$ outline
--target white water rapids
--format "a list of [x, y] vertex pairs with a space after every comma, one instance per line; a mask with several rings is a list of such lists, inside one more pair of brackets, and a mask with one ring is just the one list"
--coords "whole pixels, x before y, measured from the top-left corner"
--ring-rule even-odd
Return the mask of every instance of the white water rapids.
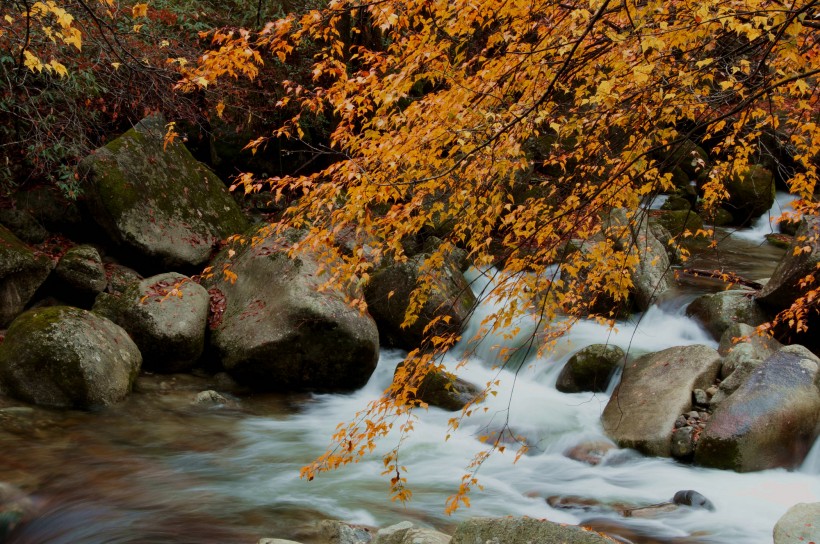
[[[731, 543], [771, 543], [772, 528], [780, 516], [795, 503], [820, 501], [820, 445], [816, 446], [800, 471], [774, 470], [745, 474], [686, 466], [669, 459], [647, 458], [626, 450], [611, 451], [600, 466], [590, 466], [563, 456], [565, 449], [586, 441], [606, 439], [598, 419], [609, 397], [605, 394], [562, 394], [553, 387], [559, 370], [573, 352], [594, 342], [619, 345], [633, 356], [674, 346], [698, 343], [716, 346], [714, 340], [682, 312], [693, 295], [683, 295], [626, 322], [619, 323], [615, 331], [587, 322], [579, 323], [549, 357], [528, 361], [518, 374], [492, 369], [493, 352], [480, 348], [458, 376], [478, 385], [500, 378], [499, 394], [486, 402], [487, 410], [471, 417], [447, 441], [448, 421], [455, 414], [435, 408], [418, 412], [416, 430], [401, 446], [401, 464], [405, 465], [414, 499], [405, 506], [390, 502], [380, 455], [395, 445], [396, 436], [384, 443], [382, 449], [359, 463], [308, 482], [298, 479], [298, 469], [327, 447], [327, 440], [339, 422], [347, 421], [386, 388], [403, 353], [383, 350], [378, 367], [365, 389], [349, 395], [318, 395], [303, 405], [297, 414], [278, 419], [258, 417], [242, 421], [241, 441], [230, 458], [184, 455], [177, 460], [189, 470], [193, 464], [206, 474], [214, 469], [232, 476], [214, 490], [251, 504], [315, 509], [330, 518], [381, 526], [407, 519], [437, 527], [450, 527], [459, 520], [475, 516], [523, 515], [569, 523], [581, 523], [589, 517], [601, 518], [603, 514], [551, 509], [544, 498], [571, 495], [603, 501], [647, 505], [669, 500], [677, 490], [694, 489], [713, 501], [716, 511], [686, 509], [651, 520], [625, 519], [619, 520], [660, 539], [693, 536], [688, 542]], [[514, 463], [514, 448], [492, 455], [477, 474], [484, 489], [471, 494], [472, 508], [459, 510], [451, 519], [443, 514], [445, 499], [458, 488], [459, 481], [473, 455], [484, 447], [477, 437], [501, 426], [507, 418], [514, 433], [525, 436], [532, 450]], [[474, 322], [491, 309], [484, 304]], [[452, 356], [447, 363], [453, 367], [458, 359]], [[476, 290], [482, 286], [474, 273]]]

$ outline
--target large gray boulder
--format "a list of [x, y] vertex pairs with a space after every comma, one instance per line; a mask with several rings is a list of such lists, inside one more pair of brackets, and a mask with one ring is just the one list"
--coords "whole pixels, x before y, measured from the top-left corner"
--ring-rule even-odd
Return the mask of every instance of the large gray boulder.
[[87, 311], [70, 307], [56, 306], [28, 311], [17, 318], [8, 330], [5, 340], [0, 346], [0, 387], [6, 394], [34, 404], [65, 408], [89, 408], [116, 403], [129, 393], [140, 369], [141, 357], [139, 350], [124, 330], [109, 320]]
[[417, 320], [408, 327], [402, 327], [411, 298], [411, 293], [417, 285], [424, 264], [429, 255], [422, 253], [409, 258], [406, 262], [389, 264], [380, 268], [373, 273], [364, 291], [369, 311], [378, 325], [382, 345], [410, 350], [420, 346], [425, 335], [424, 330], [437, 315], [448, 316], [449, 321], [440, 321], [429, 334], [438, 335], [450, 332], [459, 332], [464, 327], [476, 303], [474, 294], [455, 261], [445, 261], [444, 265], [436, 271], [433, 286], [425, 303], [421, 309]]
[[7, 229], [0, 225], [0, 328], [4, 328], [23, 310], [39, 287], [43, 284], [53, 268], [53, 263], [49, 258], [37, 255]]
[[704, 295], [694, 300], [686, 309], [686, 314], [697, 319], [716, 340], [720, 340], [723, 333], [733, 325], [740, 323], [756, 326], [765, 323], [768, 319], [766, 313], [758, 306], [753, 297], [754, 292], [743, 290], [728, 290], [716, 293]]
[[87, 295], [94, 296], [104, 290], [108, 282], [102, 260], [97, 249], [88, 245], [79, 245], [71, 248], [63, 254], [54, 271], [55, 278], [62, 284], [61, 288], [73, 291], [75, 295]]
[[732, 215], [735, 224], [742, 226], [750, 224], [752, 220], [767, 212], [773, 205], [775, 198], [775, 184], [773, 175], [768, 169], [758, 165], [752, 165], [740, 174], [734, 174], [727, 180], [725, 184], [729, 197], [724, 206]]
[[766, 334], [762, 335], [757, 334], [755, 327], [744, 323], [734, 323], [727, 328], [720, 337], [718, 352], [725, 357], [736, 347], [741, 344], [750, 344], [753, 351], [757, 354], [760, 359], [766, 359], [784, 346], [778, 341], [772, 337]]
[[594, 344], [584, 348], [573, 354], [562, 370], [557, 379], [556, 388], [562, 392], [573, 393], [586, 391], [591, 392], [601, 392], [606, 391], [611, 378], [624, 358], [625, 352], [618, 346], [603, 344]]
[[84, 177], [88, 205], [95, 220], [115, 242], [145, 258], [152, 264], [172, 268], [182, 266], [196, 266], [206, 262], [215, 244], [230, 235], [243, 231], [248, 225], [238, 206], [228, 193], [221, 180], [205, 166], [195, 160], [180, 142], [164, 145], [165, 121], [159, 114], [142, 120], [135, 127], [85, 158], [79, 165], [79, 171]]
[[220, 274], [204, 281], [203, 285], [224, 299], [224, 312], [220, 321], [212, 325], [211, 341], [225, 369], [239, 382], [259, 390], [352, 390], [364, 385], [375, 368], [378, 356], [379, 339], [376, 325], [371, 317], [348, 304], [348, 296], [360, 299], [361, 293], [345, 293], [335, 287], [323, 288], [327, 277], [320, 274], [320, 257], [308, 249], [301, 249], [297, 255], [289, 256], [288, 251], [295, 239], [277, 238], [260, 233], [255, 234], [258, 243], [235, 249], [227, 248], [214, 260], [214, 270], [221, 271], [227, 265], [236, 278], [234, 283]]
[[451, 536], [445, 534], [434, 530], [417, 527], [409, 521], [405, 521], [379, 530], [371, 544], [448, 544], [451, 540]]
[[204, 348], [210, 299], [206, 290], [187, 276], [176, 273], [166, 273], [134, 282], [121, 294], [100, 294], [92, 310], [124, 328], [138, 346], [143, 356], [144, 368], [159, 372], [178, 372], [190, 369], [203, 353]]
[[820, 261], [820, 217], [808, 216], [802, 220], [795, 237], [794, 241], [778, 264], [769, 280], [760, 292], [758, 299], [760, 303], [774, 311], [779, 311], [790, 307], [793, 302], [805, 292], [800, 286], [801, 280], [810, 275], [817, 275], [817, 266]]
[[667, 457], [671, 455], [671, 441], [676, 419], [682, 414], [692, 409], [692, 393], [694, 389], [706, 389], [716, 380], [720, 367], [720, 355], [713, 349], [700, 344], [682, 347], [674, 347], [655, 353], [645, 355], [627, 364], [620, 382], [603, 412], [602, 419], [604, 430], [619, 446], [633, 448], [646, 454]]
[[653, 227], [647, 216], [641, 215], [630, 217], [624, 208], [618, 208], [609, 211], [604, 217], [603, 232], [606, 237], [615, 242], [617, 248], [638, 256], [638, 266], [629, 272], [632, 285], [630, 294], [636, 310], [646, 311], [660, 295], [672, 287], [673, 281], [670, 269], [670, 256], [666, 245], [655, 234], [659, 230]]
[[611, 544], [616, 541], [599, 533], [578, 526], [566, 525], [544, 520], [529, 518], [476, 518], [463, 522], [457, 528], [449, 544], [533, 544], [537, 543], [586, 544]]
[[695, 453], [695, 463], [705, 466], [746, 472], [780, 467], [793, 468], [802, 462], [817, 436], [820, 413], [820, 392], [816, 384], [820, 378], [820, 366], [817, 358], [802, 346], [787, 346], [759, 365], [734, 393], [720, 403], [713, 413], [700, 437]]
[[778, 521], [773, 530], [773, 538], [774, 544], [808, 544], [820, 542], [820, 502], [813, 503], [799, 503], [790, 508]]

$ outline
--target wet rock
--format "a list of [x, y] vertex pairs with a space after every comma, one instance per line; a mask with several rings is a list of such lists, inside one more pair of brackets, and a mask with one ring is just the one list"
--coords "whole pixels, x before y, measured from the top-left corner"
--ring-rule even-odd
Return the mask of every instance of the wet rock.
[[247, 227], [247, 221], [219, 178], [205, 166], [195, 160], [180, 141], [164, 145], [165, 120], [158, 114], [139, 121], [135, 127], [85, 158], [79, 165], [79, 170], [84, 179], [88, 205], [94, 219], [114, 242], [147, 260], [147, 265], [171, 268], [200, 265], [206, 262], [215, 244], [230, 235], [244, 231]]
[[[412, 397], [430, 405], [450, 411], [459, 411], [481, 394], [482, 390], [476, 386], [446, 371], [432, 370], [424, 377], [416, 393]], [[400, 364], [396, 370], [397, 375], [404, 365]]]
[[562, 370], [557, 380], [556, 387], [559, 391], [570, 393], [586, 391], [593, 392], [605, 392], [612, 376], [625, 356], [624, 352], [620, 347], [603, 344], [594, 344], [586, 347], [578, 351], [571, 357]]
[[369, 310], [377, 324], [382, 345], [407, 349], [413, 349], [419, 346], [424, 336], [424, 330], [437, 315], [449, 316], [449, 323], [442, 321], [429, 333], [437, 335], [460, 331], [466, 323], [476, 303], [475, 296], [455, 260], [447, 261], [436, 273], [433, 287], [414, 324], [408, 327], [402, 327], [409, 304], [412, 291], [416, 286], [429, 254], [422, 253], [416, 255], [405, 262], [385, 265], [373, 273], [364, 291]]
[[507, 517], [509, 518], [475, 518], [459, 524], [449, 544], [485, 544], [489, 542], [495, 542], [507, 544], [523, 544], [559, 542], [565, 544], [610, 544], [615, 542], [608, 537], [582, 528], [577, 526], [565, 525], [539, 519]]
[[61, 284], [60, 289], [66, 289], [73, 293], [73, 298], [93, 297], [104, 290], [108, 282], [101, 258], [97, 249], [89, 245], [80, 245], [69, 249], [60, 259], [54, 271], [55, 279]]
[[429, 529], [420, 528], [409, 522], [405, 521], [380, 530], [378, 532], [372, 541], [372, 544], [448, 544], [451, 540], [450, 536], [440, 532]]
[[25, 243], [36, 244], [43, 242], [48, 235], [46, 229], [30, 214], [25, 211], [17, 209], [0, 209], [0, 223], [4, 226]]
[[800, 464], [816, 438], [820, 413], [820, 392], [815, 384], [820, 370], [816, 357], [800, 346], [791, 346], [782, 349], [758, 366], [734, 393], [718, 405], [700, 438], [696, 449], [695, 463], [705, 466], [745, 472], [779, 467], [792, 468]]
[[704, 496], [696, 491], [692, 490], [682, 490], [675, 493], [672, 500], [673, 504], [689, 506], [693, 508], [702, 509], [713, 511], [715, 510], [714, 504]]
[[732, 214], [735, 225], [744, 226], [748, 225], [756, 218], [767, 212], [773, 205], [775, 198], [775, 185], [772, 173], [762, 166], [754, 165], [749, 167], [743, 173], [733, 175], [725, 182], [726, 189], [729, 194], [729, 199], [724, 205]]
[[298, 238], [298, 232], [279, 237], [257, 230], [258, 244], [243, 246], [236, 251], [227, 247], [214, 262], [214, 269], [219, 270], [228, 265], [236, 276], [235, 284], [220, 275], [203, 281], [203, 286], [224, 296], [224, 313], [220, 321], [212, 323], [211, 343], [225, 370], [241, 384], [259, 390], [353, 390], [365, 384], [375, 368], [378, 356], [379, 338], [376, 325], [371, 317], [348, 304], [346, 294], [355, 299], [362, 296], [351, 287], [349, 294], [332, 287], [321, 289], [327, 278], [320, 274], [319, 256], [307, 249], [300, 250], [298, 254], [289, 257], [288, 250]]
[[671, 437], [678, 415], [691, 410], [693, 389], [707, 387], [714, 382], [720, 367], [720, 357], [716, 351], [706, 346], [695, 346], [675, 347], [641, 357], [626, 365], [621, 382], [614, 392], [603, 413], [602, 420], [604, 430], [619, 446], [633, 448], [648, 455], [671, 456]]
[[[817, 265], [820, 260], [820, 218], [813, 216], [808, 216], [803, 218], [795, 237], [795, 241], [787, 250], [775, 269], [769, 282], [761, 289], [758, 299], [760, 303], [773, 311], [778, 311], [788, 308], [803, 292], [799, 285], [801, 279], [809, 275], [816, 275]], [[809, 251], [799, 250], [807, 247]]]
[[0, 328], [5, 327], [20, 313], [29, 302], [39, 287], [43, 284], [53, 268], [53, 264], [49, 258], [37, 255], [5, 227], [0, 226]]
[[187, 276], [175, 273], [167, 273], [147, 278], [137, 283], [131, 283], [122, 294], [100, 294], [92, 310], [124, 328], [138, 346], [143, 356], [145, 369], [161, 372], [177, 372], [190, 369], [203, 353], [210, 300], [206, 290]]
[[585, 442], [572, 447], [563, 453], [568, 458], [594, 466], [600, 464], [607, 453], [616, 448], [613, 443], [602, 441], [595, 441], [591, 442]]
[[788, 235], [780, 233], [770, 233], [765, 235], [765, 238], [768, 243], [774, 246], [779, 248], [786, 249], [793, 243], [793, 236]]
[[778, 521], [774, 528], [773, 533], [774, 544], [788, 544], [820, 542], [820, 502], [814, 503], [799, 503], [790, 508]]
[[9, 329], [5, 340], [0, 346], [0, 384], [9, 395], [31, 403], [55, 407], [89, 408], [119, 402], [129, 393], [139, 371], [142, 359], [139, 350], [124, 330], [110, 321], [85, 310], [61, 306], [27, 311], [14, 321]]
[[230, 399], [218, 392], [213, 390], [205, 390], [207, 391], [202, 391], [197, 394], [192, 404], [199, 406], [214, 407], [237, 408], [239, 404], [234, 400]]
[[756, 326], [766, 322], [768, 318], [765, 312], [757, 305], [750, 292], [738, 290], [730, 290], [702, 296], [694, 300], [686, 309], [686, 314], [697, 319], [718, 341], [725, 331], [734, 324], [743, 323]]
[[672, 434], [670, 452], [672, 457], [682, 460], [691, 460], [694, 454], [695, 440], [695, 429], [690, 426], [683, 426], [674, 430]]
[[329, 544], [369, 544], [373, 539], [373, 533], [370, 528], [353, 525], [337, 520], [322, 520], [318, 526], [318, 532], [322, 542]]
[[[769, 335], [758, 335], [755, 328], [745, 323], [734, 323], [727, 328], [720, 337], [718, 352], [725, 357], [738, 347], [744, 344], [749, 344], [756, 354], [756, 358], [765, 359], [780, 349], [783, 345]], [[729, 374], [721, 374], [724, 376]]]

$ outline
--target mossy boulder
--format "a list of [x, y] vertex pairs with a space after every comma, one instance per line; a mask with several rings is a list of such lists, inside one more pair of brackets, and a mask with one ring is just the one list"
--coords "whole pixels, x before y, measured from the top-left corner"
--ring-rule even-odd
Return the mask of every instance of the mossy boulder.
[[113, 241], [147, 260], [147, 264], [169, 268], [201, 265], [207, 261], [214, 246], [229, 235], [241, 232], [247, 227], [247, 221], [219, 178], [204, 165], [196, 161], [180, 142], [164, 145], [165, 121], [159, 114], [142, 120], [132, 129], [91, 154], [80, 163], [79, 170], [84, 179], [88, 205], [93, 217]]
[[[411, 398], [419, 400], [429, 405], [441, 408], [450, 411], [457, 411], [461, 409], [480, 395], [482, 391], [479, 387], [443, 370], [430, 370], [423, 379], [416, 392]], [[404, 362], [396, 368], [396, 376], [404, 368]]]
[[411, 298], [411, 294], [417, 285], [430, 254], [420, 253], [403, 262], [387, 264], [374, 272], [364, 290], [368, 308], [378, 326], [382, 345], [410, 350], [420, 346], [424, 336], [424, 330], [437, 315], [447, 316], [450, 321], [440, 320], [429, 333], [436, 335], [460, 331], [465, 325], [476, 303], [476, 298], [454, 259], [446, 261], [433, 272], [432, 288], [415, 322], [408, 327], [402, 327]]
[[486, 544], [490, 543], [519, 544], [548, 543], [575, 544], [611, 544], [617, 541], [599, 533], [577, 526], [556, 523], [546, 520], [525, 517], [521, 518], [511, 517], [503, 518], [476, 518], [463, 522], [457, 527], [450, 544]]
[[625, 354], [623, 350], [617, 346], [602, 344], [594, 344], [581, 349], [572, 356], [563, 368], [557, 380], [556, 387], [559, 391], [570, 393], [583, 392], [602, 392], [606, 390], [612, 377], [619, 365], [623, 360]]
[[42, 225], [30, 214], [24, 210], [16, 209], [0, 209], [0, 223], [11, 231], [24, 242], [35, 244], [43, 242], [49, 234]]
[[158, 372], [178, 372], [190, 369], [203, 353], [204, 348], [210, 299], [206, 290], [187, 276], [176, 273], [166, 273], [131, 283], [121, 294], [101, 294], [95, 303], [93, 311], [111, 320], [125, 329], [138, 346], [143, 356], [144, 368]]
[[698, 230], [703, 228], [703, 220], [696, 212], [690, 209], [684, 209], [682, 210], [663, 210], [655, 213], [654, 219], [668, 230], [672, 236], [679, 237], [684, 231], [688, 231], [693, 234]]
[[139, 350], [124, 330], [109, 320], [85, 310], [63, 306], [29, 310], [17, 318], [9, 328], [4, 342], [0, 346], [0, 388], [8, 395], [32, 403], [52, 407], [84, 409], [113, 404], [125, 398], [130, 391], [140, 369], [142, 360]]
[[53, 263], [49, 258], [37, 255], [5, 227], [0, 226], [0, 328], [5, 327], [23, 310], [40, 286], [45, 282], [53, 267]]
[[633, 448], [646, 454], [667, 457], [671, 455], [671, 439], [678, 416], [692, 410], [692, 390], [705, 389], [715, 381], [720, 368], [720, 355], [713, 349], [702, 344], [682, 347], [674, 347], [637, 358], [625, 366], [621, 381], [609, 401], [602, 415], [602, 423], [606, 434], [621, 447]]
[[94, 296], [104, 290], [108, 282], [102, 260], [97, 249], [88, 245], [80, 245], [69, 249], [60, 259], [54, 271], [54, 278], [61, 284], [59, 288], [75, 292], [73, 294], [79, 297], [86, 296]]
[[207, 279], [203, 283], [220, 303], [224, 312], [219, 319], [212, 320], [210, 341], [225, 370], [240, 383], [258, 390], [290, 391], [295, 390], [352, 390], [364, 385], [375, 368], [378, 356], [379, 340], [376, 324], [369, 315], [348, 304], [349, 298], [361, 298], [361, 293], [351, 286], [348, 293], [334, 287], [324, 287], [327, 277], [320, 272], [321, 256], [306, 248], [291, 256], [288, 251], [298, 239], [296, 232], [282, 237], [254, 231], [247, 236], [255, 236], [258, 243], [237, 248], [225, 248], [213, 262], [214, 269], [221, 271], [228, 263], [237, 280], [232, 282], [221, 275]]
[[686, 315], [696, 318], [717, 341], [730, 326], [740, 323], [756, 326], [766, 322], [768, 318], [765, 311], [755, 302], [753, 291], [739, 290], [728, 290], [712, 294], [704, 295], [694, 300], [686, 309]]
[[820, 391], [816, 385], [820, 376], [820, 360], [801, 346], [789, 346], [782, 349], [758, 366], [732, 394], [717, 406], [700, 437], [695, 452], [695, 463], [704, 466], [745, 472], [775, 468], [794, 468], [801, 464], [816, 438], [820, 419]]
[[731, 176], [725, 183], [729, 198], [725, 205], [726, 209], [732, 214], [734, 220], [733, 224], [743, 226], [750, 224], [752, 220], [767, 212], [773, 205], [775, 198], [775, 184], [773, 175], [768, 169], [758, 165], [749, 166], [743, 173]]

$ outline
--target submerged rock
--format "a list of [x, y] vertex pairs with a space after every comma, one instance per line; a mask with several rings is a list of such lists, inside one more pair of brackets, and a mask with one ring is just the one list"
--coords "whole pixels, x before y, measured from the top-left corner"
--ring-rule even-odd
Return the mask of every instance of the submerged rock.
[[266, 235], [260, 231], [255, 234], [258, 243], [237, 249], [225, 249], [214, 261], [214, 270], [222, 270], [227, 265], [236, 277], [234, 283], [220, 275], [203, 281], [204, 286], [224, 297], [224, 311], [221, 320], [212, 324], [211, 342], [225, 370], [240, 383], [258, 390], [286, 391], [311, 389], [326, 390], [352, 390], [364, 385], [375, 368], [378, 356], [379, 338], [376, 325], [371, 317], [348, 304], [346, 293], [334, 287], [322, 288], [327, 278], [320, 274], [319, 256], [308, 249], [303, 249], [293, 256], [288, 256], [288, 250], [295, 241]]
[[625, 366], [622, 379], [609, 401], [602, 415], [603, 429], [619, 446], [633, 448], [649, 455], [670, 456], [672, 435], [678, 416], [692, 409], [692, 391], [696, 388], [704, 389], [714, 382], [720, 367], [720, 356], [714, 349], [701, 345], [674, 347], [655, 353], [642, 356]]
[[219, 178], [204, 165], [196, 161], [180, 142], [164, 145], [165, 121], [159, 114], [142, 119], [135, 127], [85, 158], [79, 165], [79, 171], [86, 181], [85, 188], [91, 214], [112, 240], [149, 261], [150, 265], [159, 265], [169, 268], [200, 265], [207, 261], [215, 244], [230, 235], [243, 231], [247, 226], [247, 221]]
[[559, 391], [568, 393], [585, 392], [602, 392], [606, 390], [612, 377], [625, 355], [624, 351], [618, 346], [603, 344], [594, 344], [581, 349], [572, 356], [563, 368], [557, 380], [556, 387]]
[[816, 438], [820, 416], [820, 392], [816, 384], [820, 376], [820, 367], [815, 356], [800, 346], [790, 346], [782, 349], [758, 366], [738, 388], [716, 408], [700, 437], [695, 454], [695, 462], [700, 465], [746, 472], [780, 467], [793, 468], [801, 464]]
[[11, 396], [31, 403], [61, 408], [89, 408], [116, 403], [124, 398], [130, 391], [139, 371], [142, 360], [139, 350], [123, 329], [106, 319], [87, 311], [75, 308], [58, 306], [28, 311], [16, 319], [9, 329], [5, 340], [0, 346], [0, 387]]

